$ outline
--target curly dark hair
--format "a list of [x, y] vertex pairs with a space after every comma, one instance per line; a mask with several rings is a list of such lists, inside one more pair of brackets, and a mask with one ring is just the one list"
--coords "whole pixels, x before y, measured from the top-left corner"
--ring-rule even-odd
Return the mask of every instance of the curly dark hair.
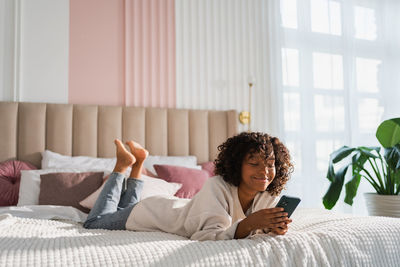
[[275, 158], [275, 163], [276, 175], [272, 182], [266, 189], [271, 195], [276, 196], [280, 194], [293, 171], [293, 166], [289, 152], [285, 145], [277, 138], [261, 132], [243, 132], [235, 136], [229, 138], [222, 144], [218, 147], [219, 153], [215, 161], [215, 174], [222, 176], [225, 181], [235, 186], [239, 186], [241, 181], [242, 163], [245, 157], [249, 153], [254, 154], [259, 153], [267, 158], [273, 151]]

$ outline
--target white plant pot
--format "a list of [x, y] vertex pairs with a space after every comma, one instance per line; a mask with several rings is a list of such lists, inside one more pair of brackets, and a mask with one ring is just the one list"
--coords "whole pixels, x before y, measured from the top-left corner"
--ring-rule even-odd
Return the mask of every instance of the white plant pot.
[[364, 193], [364, 195], [366, 202], [367, 209], [370, 216], [377, 216], [400, 217], [400, 195], [380, 195], [376, 193]]

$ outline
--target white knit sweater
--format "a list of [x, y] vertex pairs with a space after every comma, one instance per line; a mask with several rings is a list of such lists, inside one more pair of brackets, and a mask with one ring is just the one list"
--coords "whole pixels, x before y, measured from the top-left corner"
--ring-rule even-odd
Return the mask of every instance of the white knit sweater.
[[[238, 223], [246, 217], [242, 209], [238, 196], [238, 188], [226, 182], [219, 175], [208, 179], [201, 190], [191, 199], [182, 199], [174, 197], [170, 197], [160, 196], [150, 197], [140, 201], [133, 209], [126, 223], [127, 230], [144, 231], [162, 231], [187, 237], [194, 240], [214, 240], [233, 239]], [[249, 214], [261, 209], [274, 207], [279, 198], [271, 196], [268, 192], [260, 192], [256, 196], [251, 207], [245, 214]]]

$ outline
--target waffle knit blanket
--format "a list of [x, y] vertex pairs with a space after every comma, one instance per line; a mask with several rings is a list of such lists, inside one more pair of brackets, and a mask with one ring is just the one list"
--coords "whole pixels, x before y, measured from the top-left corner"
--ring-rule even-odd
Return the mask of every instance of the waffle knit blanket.
[[298, 210], [294, 215], [288, 232], [285, 236], [255, 235], [245, 240], [211, 241], [194, 241], [175, 235], [158, 232], [113, 231], [105, 230], [86, 230], [79, 222], [33, 219], [15, 217], [8, 214], [0, 214], [0, 266], [175, 266], [337, 266], [400, 266], [400, 219], [380, 217], [358, 217], [319, 210]]

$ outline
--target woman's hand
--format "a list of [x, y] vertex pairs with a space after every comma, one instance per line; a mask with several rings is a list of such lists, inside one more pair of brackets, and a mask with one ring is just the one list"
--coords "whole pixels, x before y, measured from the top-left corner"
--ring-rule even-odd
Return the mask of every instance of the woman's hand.
[[270, 232], [276, 235], [282, 235], [286, 234], [286, 233], [288, 230], [288, 224], [292, 222], [292, 220], [291, 219], [287, 219], [285, 225], [286, 226], [282, 226], [275, 228], [270, 229]]
[[[285, 221], [285, 225], [274, 228], [268, 229], [267, 228], [268, 232], [270, 232], [276, 235], [282, 235], [286, 234], [286, 233], [288, 230], [288, 224], [292, 222], [292, 219], [286, 218]], [[267, 229], [264, 229], [264, 233], [265, 231]]]
[[253, 230], [259, 229], [263, 229], [267, 228], [270, 229], [274, 229], [280, 227], [285, 227], [289, 219], [288, 219], [287, 215], [288, 215], [284, 210], [283, 208], [271, 208], [267, 209], [262, 209], [249, 215], [246, 219], [248, 219], [253, 227]]
[[[259, 229], [270, 229], [275, 233], [279, 234], [283, 234], [287, 232], [287, 224], [291, 222], [283, 208], [272, 208], [268, 209], [262, 209], [249, 215], [249, 216], [240, 222], [238, 226], [235, 234], [235, 238], [243, 238], [249, 235], [251, 231]], [[278, 228], [281, 227], [282, 229]]]

